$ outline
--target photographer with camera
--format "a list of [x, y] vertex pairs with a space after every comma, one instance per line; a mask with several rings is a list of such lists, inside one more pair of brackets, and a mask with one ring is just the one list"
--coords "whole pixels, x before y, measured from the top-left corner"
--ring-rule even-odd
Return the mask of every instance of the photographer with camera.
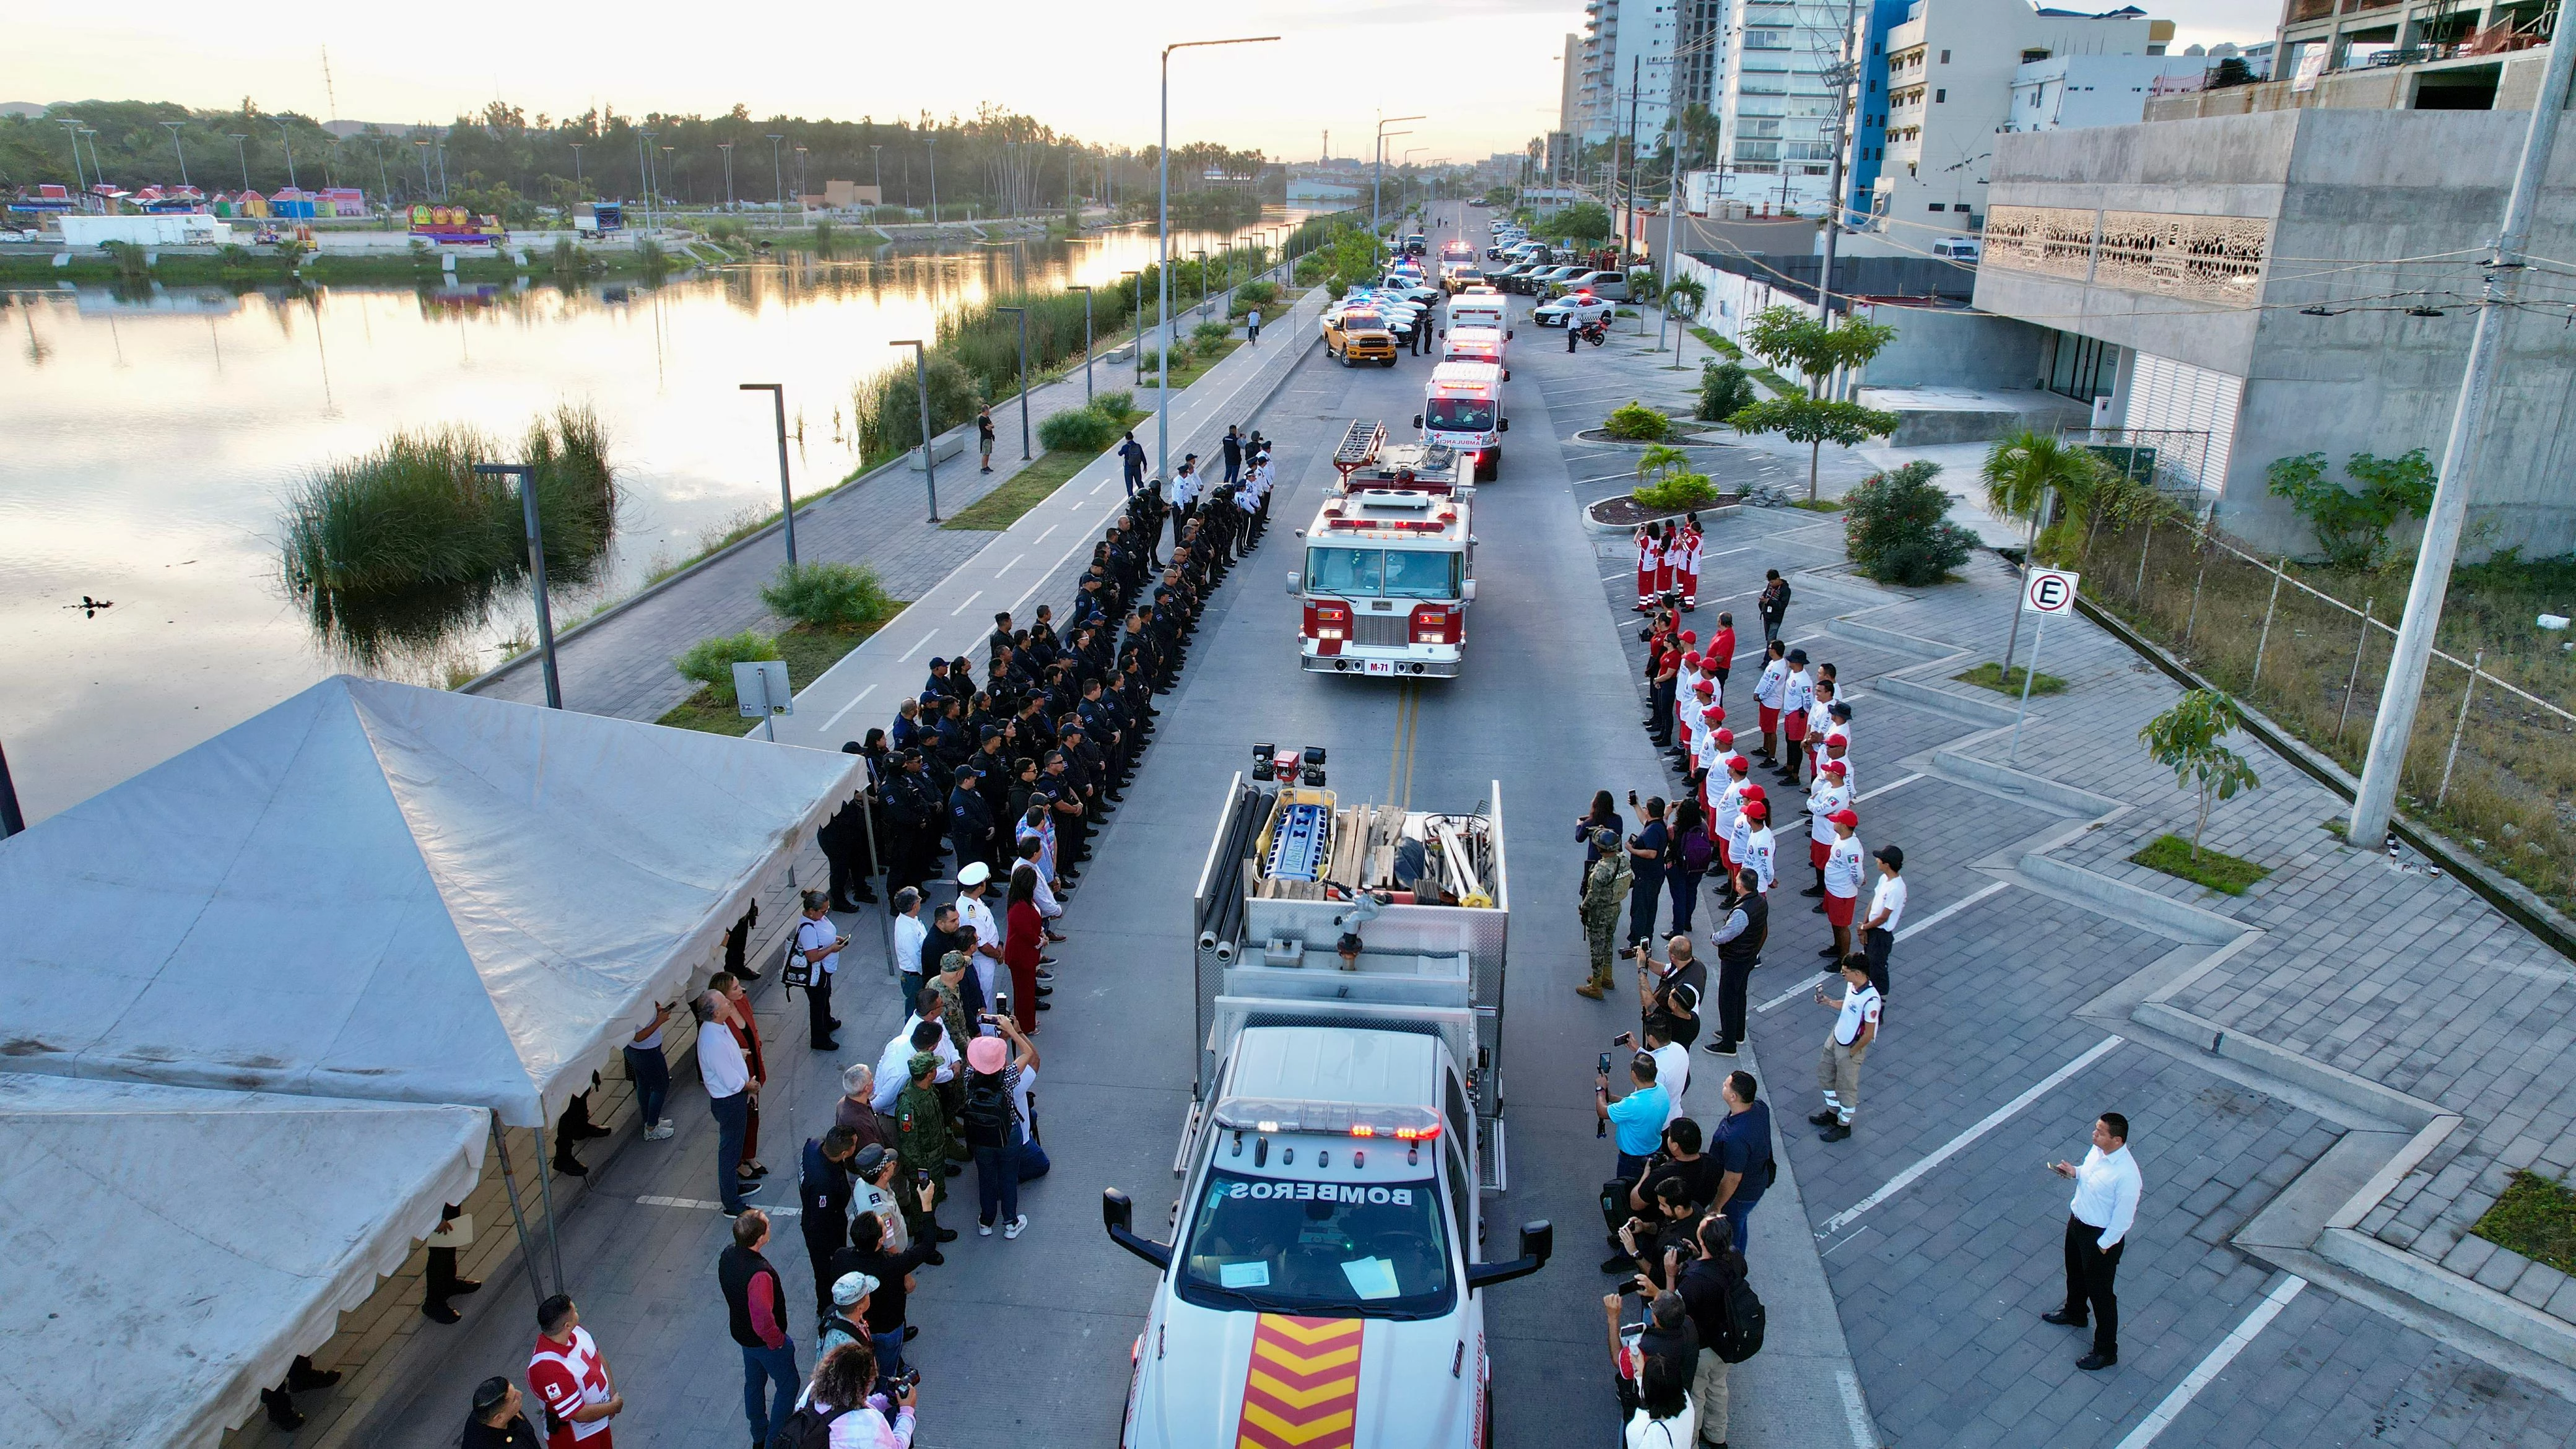
[[837, 1285], [855, 1275], [871, 1282], [856, 1322], [865, 1329], [880, 1362], [890, 1371], [901, 1365], [904, 1345], [917, 1331], [906, 1324], [909, 1296], [918, 1287], [915, 1269], [923, 1264], [938, 1265], [944, 1260], [933, 1242], [917, 1241], [908, 1248], [895, 1247], [888, 1238], [882, 1219], [863, 1212], [851, 1222], [851, 1245], [836, 1253], [828, 1269]]
[[1628, 1064], [1633, 1089], [1622, 1099], [1610, 1096], [1610, 1052], [1601, 1053], [1596, 1076], [1596, 1113], [1601, 1128], [1596, 1135], [1615, 1135], [1617, 1177], [1640, 1179], [1670, 1115], [1670, 1097], [1657, 1082], [1659, 1068], [1653, 1057], [1639, 1051]]
[[916, 1431], [919, 1377], [916, 1370], [884, 1374], [868, 1343], [848, 1343], [835, 1348], [818, 1363], [792, 1415], [768, 1444], [774, 1449], [909, 1449]]

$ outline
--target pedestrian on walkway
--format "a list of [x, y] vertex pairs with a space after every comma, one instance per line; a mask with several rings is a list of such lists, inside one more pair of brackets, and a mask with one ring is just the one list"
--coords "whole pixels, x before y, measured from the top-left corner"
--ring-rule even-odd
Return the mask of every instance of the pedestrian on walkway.
[[726, 1022], [744, 1056], [751, 1083], [737, 1175], [747, 1183], [767, 1176], [768, 1170], [758, 1157], [761, 1120], [759, 1092], [767, 1085], [764, 1049], [751, 1002], [739, 979], [730, 972], [717, 972], [710, 980], [710, 986], [725, 996], [727, 1009]]
[[1738, 831], [1741, 837], [1735, 844], [1736, 870], [1730, 887], [1734, 896], [1767, 895], [1775, 883], [1775, 836], [1769, 824], [1770, 808], [1767, 798], [1757, 797], [1752, 792], [1759, 786], [1750, 786], [1745, 792], [1738, 818]]
[[1610, 1125], [1617, 1155], [1614, 1176], [1634, 1180], [1642, 1178], [1650, 1155], [1656, 1151], [1669, 1115], [1669, 1096], [1657, 1083], [1658, 1067], [1653, 1057], [1640, 1050], [1632, 1056], [1628, 1069], [1632, 1087], [1626, 1096], [1614, 1099], [1610, 1094], [1610, 1077], [1605, 1073], [1596, 1077], [1596, 1114]]
[[[1630, 894], [1629, 932], [1625, 942], [1630, 948], [1645, 943], [1653, 934], [1671, 848], [1670, 834], [1664, 819], [1665, 803], [1660, 797], [1651, 797], [1641, 807], [1641, 830], [1630, 837], [1626, 847], [1633, 879]], [[1633, 791], [1628, 797], [1632, 806], [1639, 804]]]
[[1122, 464], [1125, 495], [1132, 501], [1144, 485], [1147, 455], [1131, 429], [1124, 433], [1123, 439], [1117, 451]]
[[[837, 1280], [856, 1272], [875, 1280], [863, 1313], [863, 1323], [889, 1375], [901, 1372], [904, 1342], [913, 1333], [907, 1324], [908, 1295], [918, 1287], [915, 1269], [922, 1265], [939, 1266], [945, 1262], [934, 1238], [925, 1238], [902, 1247], [888, 1231], [885, 1218], [866, 1212], [851, 1221], [851, 1245], [835, 1255], [830, 1268]], [[900, 1171], [889, 1158], [878, 1165], [880, 1174]]]
[[[1690, 937], [1677, 931], [1666, 942], [1667, 960], [1655, 963], [1644, 946], [1636, 947], [1638, 997], [1642, 1031], [1687, 1048], [1697, 1037], [1700, 1027], [1700, 1007], [1706, 991], [1706, 966], [1697, 960]], [[1661, 1079], [1678, 1102], [1686, 1076], [1675, 1077], [1668, 1068]]]
[[[802, 1383], [786, 1321], [783, 1282], [761, 1251], [769, 1241], [770, 1225], [767, 1214], [755, 1208], [734, 1218], [731, 1244], [718, 1256], [717, 1273], [733, 1339], [741, 1349], [745, 1413], [754, 1449], [766, 1449], [772, 1430], [785, 1426]], [[764, 1380], [770, 1401], [764, 1406]]]
[[1724, 920], [1710, 938], [1719, 962], [1718, 1010], [1719, 1033], [1706, 1049], [1716, 1056], [1735, 1057], [1739, 1044], [1747, 1038], [1747, 995], [1750, 973], [1760, 965], [1760, 954], [1767, 939], [1767, 898], [1758, 892], [1735, 896]]
[[839, 955], [851, 939], [838, 931], [829, 917], [830, 899], [824, 891], [807, 889], [800, 895], [804, 913], [796, 928], [795, 948], [804, 959], [811, 974], [807, 990], [809, 1014], [809, 1049], [826, 1052], [838, 1048], [834, 1035], [840, 1024], [832, 1012], [832, 993]]
[[928, 1050], [916, 1051], [907, 1064], [907, 1084], [895, 1102], [898, 1154], [903, 1168], [913, 1174], [915, 1188], [927, 1186], [933, 1189], [931, 1201], [918, 1207], [907, 1199], [908, 1229], [914, 1241], [944, 1241], [935, 1214], [937, 1203], [944, 1198], [952, 1135], [940, 1097], [931, 1080], [940, 1059]]
[[1038, 980], [1041, 960], [1046, 927], [1035, 900], [1040, 884], [1035, 866], [1024, 861], [1014, 869], [1006, 912], [1007, 938], [1003, 958], [1009, 972], [1011, 1010], [1021, 1032], [1033, 1034], [1037, 1031], [1036, 1013], [1052, 1006], [1042, 997], [1053, 990]]
[[801, 1154], [799, 1184], [800, 1228], [812, 1267], [818, 1314], [829, 1313], [828, 1289], [834, 1278], [827, 1270], [832, 1256], [846, 1245], [849, 1208], [855, 1190], [849, 1167], [859, 1147], [858, 1135], [847, 1127], [834, 1126], [818, 1139], [808, 1139]]
[[1567, 341], [1566, 350], [1570, 356], [1576, 353], [1579, 336], [1579, 330], [1570, 317], [1565, 324]]
[[867, 1273], [854, 1271], [836, 1275], [818, 1287], [827, 1297], [818, 1329], [816, 1349], [817, 1364], [842, 1344], [872, 1345], [872, 1336], [865, 1325], [865, 1311], [879, 1281]]
[[426, 1254], [422, 1315], [432, 1321], [444, 1324], [455, 1324], [461, 1316], [450, 1304], [449, 1298], [473, 1293], [482, 1286], [480, 1281], [460, 1277], [458, 1269], [458, 1247], [437, 1245], [439, 1237], [446, 1237], [452, 1243], [458, 1235], [448, 1226], [462, 1217], [461, 1207], [453, 1202], [443, 1205], [440, 1225], [433, 1232]]
[[537, 1449], [544, 1443], [523, 1412], [524, 1399], [516, 1386], [504, 1376], [495, 1375], [481, 1382], [471, 1399], [471, 1411], [461, 1442], [462, 1449]]
[[[1678, 939], [1686, 939], [1692, 928], [1700, 886], [1715, 856], [1714, 843], [1706, 825], [1702, 806], [1696, 798], [1684, 798], [1674, 809], [1672, 828], [1674, 842], [1673, 867], [1666, 875], [1672, 903], [1671, 933]], [[1701, 738], [1706, 739], [1713, 725], [1701, 731]]]
[[1679, 532], [1680, 547], [1676, 559], [1676, 586], [1683, 612], [1693, 612], [1696, 608], [1704, 536], [1697, 511], [1687, 513]]
[[754, 1089], [746, 1059], [724, 1015], [729, 1009], [722, 992], [711, 989], [691, 1003], [698, 1024], [697, 1057], [702, 1079], [719, 1132], [715, 1168], [722, 1210], [730, 1217], [745, 1211], [744, 1196], [759, 1185], [738, 1177], [748, 1110]]
[[1721, 696], [1733, 663], [1738, 644], [1732, 613], [1722, 610], [1717, 617], [1717, 628], [1704, 654], [1704, 661], [1711, 665], [1719, 686]]
[[990, 888], [990, 867], [979, 859], [960, 868], [956, 902], [961, 928], [972, 933], [970, 966], [979, 990], [976, 999], [966, 1003], [971, 1012], [998, 1008], [1000, 983], [1006, 976], [1002, 955], [1005, 939], [986, 898]]
[[1814, 679], [1807, 673], [1808, 655], [1803, 649], [1791, 648], [1785, 654], [1788, 670], [1782, 681], [1779, 715], [1782, 738], [1782, 763], [1779, 775], [1780, 782], [1794, 786], [1797, 782], [1804, 753], [1810, 712], [1814, 702]]
[[989, 407], [979, 410], [977, 422], [981, 473], [988, 474], [992, 473], [991, 460], [995, 445], [996, 431]]
[[[871, 880], [877, 868], [872, 841], [873, 789], [863, 782], [817, 833], [817, 845], [825, 852], [830, 871], [828, 889], [836, 908], [849, 910], [878, 901]], [[846, 741], [841, 749], [848, 754], [864, 754], [864, 748], [856, 741]]]
[[895, 893], [891, 905], [893, 935], [892, 958], [897, 971], [899, 1000], [907, 1010], [916, 999], [925, 980], [923, 952], [931, 927], [921, 919], [922, 894], [918, 888], [906, 887]]
[[532, 1350], [528, 1368], [529, 1389], [547, 1411], [548, 1449], [613, 1449], [611, 1421], [626, 1406], [615, 1390], [612, 1372], [591, 1336], [581, 1326], [577, 1306], [569, 1296], [559, 1293], [546, 1298], [536, 1310], [540, 1336]]
[[1184, 534], [1196, 513], [1203, 484], [1198, 471], [1196, 453], [1188, 453], [1170, 483], [1171, 505], [1170, 512], [1173, 546], [1176, 553], [1184, 544]]
[[1823, 1128], [1820, 1139], [1831, 1143], [1849, 1138], [1859, 1102], [1861, 1069], [1870, 1046], [1874, 1043], [1881, 1010], [1880, 1000], [1868, 981], [1865, 964], [1857, 958], [1846, 958], [1840, 966], [1845, 991], [1839, 1000], [1829, 998], [1821, 987], [1814, 994], [1815, 1003], [1837, 1009], [1836, 1022], [1820, 1054], [1818, 1074], [1824, 1109], [1810, 1116], [1810, 1122]]
[[666, 1140], [676, 1131], [666, 1115], [670, 1082], [667, 1058], [664, 1053], [662, 1030], [671, 1010], [670, 1004], [656, 1003], [651, 1019], [632, 1035], [622, 1054], [638, 1097], [640, 1119], [645, 1140]]
[[1757, 600], [1757, 611], [1761, 617], [1766, 644], [1781, 639], [1783, 619], [1791, 598], [1792, 588], [1777, 569], [1766, 569], [1766, 582]]
[[1901, 875], [1905, 855], [1899, 846], [1887, 845], [1875, 852], [1879, 876], [1862, 929], [1863, 953], [1872, 985], [1885, 1000], [1890, 994], [1889, 960], [1906, 904], [1907, 887]]
[[1655, 579], [1660, 555], [1660, 542], [1653, 524], [1639, 524], [1635, 537], [1637, 548], [1635, 612], [1649, 613], [1656, 601]]
[[339, 1370], [321, 1371], [309, 1356], [298, 1354], [293, 1357], [287, 1377], [278, 1386], [260, 1391], [260, 1398], [272, 1425], [290, 1434], [303, 1426], [306, 1417], [293, 1406], [292, 1395], [297, 1392], [316, 1390], [336, 1384], [343, 1377]]
[[[1675, 1287], [1691, 1320], [1698, 1346], [1689, 1394], [1699, 1445], [1725, 1449], [1729, 1417], [1728, 1364], [1717, 1347], [1731, 1329], [1729, 1303], [1743, 1283], [1746, 1271], [1741, 1248], [1743, 1225], [1713, 1213], [1701, 1221], [1693, 1240], [1696, 1257], [1681, 1267]], [[1730, 1225], [1735, 1235], [1731, 1244], [1727, 1235]]]
[[2061, 1309], [2044, 1315], [2045, 1321], [2072, 1327], [2086, 1326], [2089, 1308], [2093, 1328], [2092, 1351], [2077, 1361], [2077, 1368], [2092, 1372], [2118, 1363], [2116, 1273], [2142, 1192], [2142, 1176], [2127, 1146], [2129, 1123], [2123, 1113], [2105, 1112], [2093, 1124], [2091, 1144], [2082, 1163], [2051, 1162], [2051, 1170], [2076, 1182], [2064, 1236], [2066, 1295]]
[[1826, 894], [1826, 868], [1835, 838], [1832, 816], [1852, 804], [1849, 793], [1841, 782], [1841, 771], [1820, 777], [1810, 791], [1805, 806], [1808, 817], [1808, 858], [1814, 878], [1812, 885], [1800, 891], [1802, 896], [1820, 901], [1815, 912], [1824, 913], [1822, 899]]
[[1577, 988], [1577, 993], [1598, 1001], [1612, 982], [1613, 939], [1621, 904], [1628, 898], [1633, 884], [1633, 871], [1616, 829], [1605, 826], [1593, 832], [1589, 849], [1594, 858], [1588, 873], [1579, 912], [1586, 933], [1591, 959], [1591, 973], [1586, 983]]
[[1752, 1074], [1739, 1070], [1728, 1073], [1721, 1083], [1721, 1098], [1727, 1109], [1711, 1138], [1709, 1155], [1717, 1162], [1717, 1182], [1710, 1206], [1713, 1212], [1725, 1212], [1730, 1225], [1732, 1246], [1739, 1256], [1747, 1250], [1750, 1214], [1776, 1175], [1769, 1105], [1758, 1100], [1758, 1086]]

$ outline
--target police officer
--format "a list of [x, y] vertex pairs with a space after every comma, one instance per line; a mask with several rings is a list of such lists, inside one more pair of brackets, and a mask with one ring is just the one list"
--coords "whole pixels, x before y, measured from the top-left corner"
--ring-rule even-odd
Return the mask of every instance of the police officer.
[[993, 831], [992, 813], [978, 788], [979, 772], [970, 764], [961, 764], [956, 771], [955, 783], [948, 801], [948, 831], [959, 869], [976, 862], [990, 863]]
[[1581, 912], [1591, 958], [1591, 975], [1586, 984], [1577, 988], [1578, 994], [1600, 1001], [1613, 983], [1614, 938], [1621, 906], [1625, 903], [1634, 880], [1629, 856], [1614, 828], [1596, 830], [1590, 843], [1599, 854], [1587, 877]]
[[1117, 451], [1122, 462], [1126, 494], [1132, 500], [1145, 483], [1146, 452], [1137, 441], [1132, 430], [1128, 430]]

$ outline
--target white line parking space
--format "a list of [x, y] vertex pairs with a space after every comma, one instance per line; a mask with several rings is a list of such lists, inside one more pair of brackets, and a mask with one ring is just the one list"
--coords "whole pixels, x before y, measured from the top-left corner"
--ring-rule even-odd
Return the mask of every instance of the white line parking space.
[[2114, 1449], [2145, 1449], [2261, 1332], [2308, 1285], [2306, 1280], [2296, 1275], [2285, 1275], [2245, 1319], [2196, 1366], [2133, 1430], [2121, 1439]]

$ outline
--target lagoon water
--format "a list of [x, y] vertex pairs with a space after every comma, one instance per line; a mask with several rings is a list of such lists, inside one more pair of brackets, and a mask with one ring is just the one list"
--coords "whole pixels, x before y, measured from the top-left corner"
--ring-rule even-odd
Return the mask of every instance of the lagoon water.
[[[1084, 242], [746, 266], [645, 284], [454, 287], [428, 291], [337, 287], [298, 296], [186, 286], [119, 298], [103, 288], [0, 289], [0, 441], [0, 740], [31, 822], [132, 775], [351, 664], [326, 647], [280, 580], [277, 545], [282, 497], [313, 468], [372, 449], [395, 431], [462, 422], [514, 442], [532, 417], [565, 401], [589, 403], [607, 426], [626, 500], [600, 585], [554, 598], [558, 627], [640, 586], [655, 563], [688, 556], [740, 515], [778, 506], [770, 399], [738, 390], [745, 381], [786, 384], [792, 477], [800, 494], [837, 483], [856, 461], [847, 423], [852, 384], [902, 358], [887, 342], [931, 335], [938, 313], [1016, 289], [1120, 285], [1120, 273], [1153, 260], [1154, 235], [1129, 229]], [[479, 625], [376, 668], [430, 685], [498, 663], [505, 642], [533, 632], [525, 599], [511, 597]], [[1175, 236], [1176, 256], [1223, 238]], [[1131, 385], [1106, 367], [1102, 387]]]

